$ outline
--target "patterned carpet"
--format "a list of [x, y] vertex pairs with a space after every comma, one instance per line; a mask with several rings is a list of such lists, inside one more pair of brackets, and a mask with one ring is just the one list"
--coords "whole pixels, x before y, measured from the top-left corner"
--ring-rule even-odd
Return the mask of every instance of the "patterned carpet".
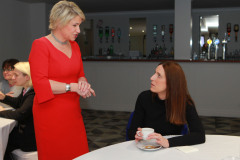
[[[86, 129], [88, 140], [89, 147], [90, 151], [91, 151], [110, 145], [125, 141], [126, 133], [126, 128], [130, 114], [130, 112], [109, 111], [91, 110], [83, 109], [82, 112]], [[240, 136], [240, 118], [213, 117], [205, 117], [201, 116], [202, 122], [204, 126], [206, 134], [210, 134], [231, 135]]]

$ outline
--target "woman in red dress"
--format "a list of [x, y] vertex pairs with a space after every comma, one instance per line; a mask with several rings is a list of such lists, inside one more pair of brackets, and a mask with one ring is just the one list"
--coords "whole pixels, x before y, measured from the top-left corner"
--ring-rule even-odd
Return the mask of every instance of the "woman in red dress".
[[91, 88], [85, 77], [82, 62], [80, 49], [77, 43], [74, 41], [80, 32], [80, 24], [85, 20], [85, 16], [79, 7], [75, 3], [66, 1], [61, 1], [54, 5], [51, 11], [49, 21], [50, 23], [49, 28], [52, 33], [33, 42], [29, 58], [33, 85], [36, 95], [34, 99], [33, 110], [34, 122], [39, 160], [71, 160], [89, 151], [85, 129], [81, 113], [80, 103], [79, 101], [80, 95], [84, 98], [94, 95], [95, 97], [95, 92]]

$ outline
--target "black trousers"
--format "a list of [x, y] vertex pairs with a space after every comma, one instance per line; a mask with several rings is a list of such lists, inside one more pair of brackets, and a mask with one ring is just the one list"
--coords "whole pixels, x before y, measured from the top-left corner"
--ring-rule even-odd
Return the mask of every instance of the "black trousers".
[[14, 127], [14, 128], [10, 134], [9, 133], [9, 138], [6, 150], [4, 157], [4, 160], [12, 160], [12, 156], [11, 152], [16, 149], [21, 149], [21, 150], [26, 152], [31, 151], [36, 151], [36, 145], [35, 141], [32, 143], [26, 142], [26, 138], [24, 141], [24, 139], [20, 133], [19, 134], [19, 130], [18, 127]]
[[21, 143], [21, 138], [20, 138], [18, 133], [18, 129], [19, 128], [15, 127], [14, 128], [11, 133], [10, 133], [8, 142], [4, 157], [4, 160], [12, 160], [12, 157], [11, 152], [16, 149], [20, 148], [19, 144]]

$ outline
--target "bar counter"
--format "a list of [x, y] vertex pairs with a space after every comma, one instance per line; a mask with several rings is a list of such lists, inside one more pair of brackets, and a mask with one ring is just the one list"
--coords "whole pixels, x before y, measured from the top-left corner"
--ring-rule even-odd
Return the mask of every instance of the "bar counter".
[[195, 62], [212, 63], [219, 63], [217, 62], [226, 63], [240, 63], [240, 60], [181, 60], [165, 59], [142, 59], [144, 58], [138, 59], [133, 59], [127, 58], [129, 59], [121, 58], [84, 58], [83, 56], [83, 61], [108, 61], [115, 62], [113, 61], [118, 62], [160, 62], [167, 61], [184, 62]]

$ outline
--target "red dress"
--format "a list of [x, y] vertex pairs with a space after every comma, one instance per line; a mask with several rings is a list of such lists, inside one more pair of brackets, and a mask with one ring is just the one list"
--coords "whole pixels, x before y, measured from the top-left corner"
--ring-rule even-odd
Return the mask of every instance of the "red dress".
[[89, 151], [88, 146], [86, 133], [82, 117], [79, 99], [80, 97], [77, 93], [69, 92], [62, 94], [53, 94], [50, 86], [49, 79], [54, 80], [59, 82], [70, 83], [74, 82], [77, 83], [79, 77], [84, 77], [83, 65], [82, 62], [80, 49], [78, 45], [75, 41], [71, 42], [72, 52], [71, 58], [69, 58], [63, 53], [53, 46], [47, 38], [43, 37], [33, 42], [29, 58], [33, 85], [36, 95], [34, 99], [33, 110], [35, 132], [36, 134], [37, 147], [39, 160], [71, 160]]

